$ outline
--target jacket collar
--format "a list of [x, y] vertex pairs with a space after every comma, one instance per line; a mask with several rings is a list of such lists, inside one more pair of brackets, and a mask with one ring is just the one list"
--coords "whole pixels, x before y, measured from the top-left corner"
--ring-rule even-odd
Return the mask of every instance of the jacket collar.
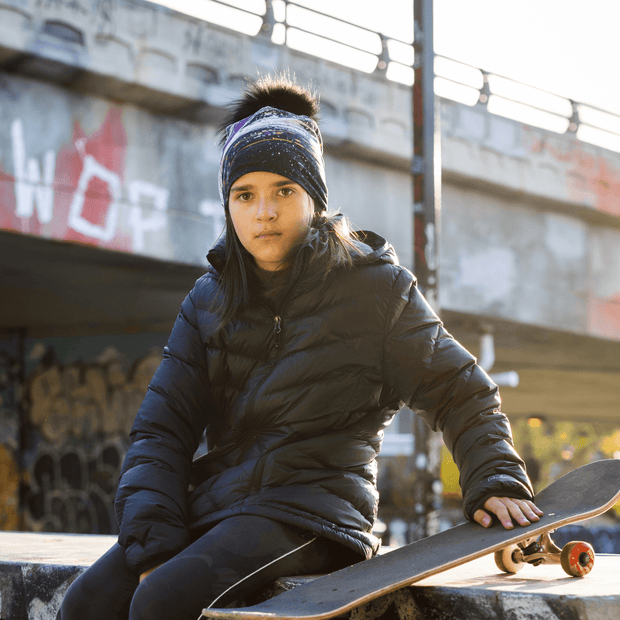
[[[381, 236], [371, 231], [356, 231], [360, 240], [355, 242], [357, 251], [353, 256], [353, 265], [359, 265], [380, 262], [398, 264], [398, 259], [393, 247]], [[301, 261], [295, 261], [301, 269], [307, 262], [307, 257], [313, 253], [321, 253], [327, 243], [328, 232], [323, 229], [314, 229], [308, 240], [301, 246], [300, 251], [306, 256], [300, 256]], [[207, 255], [208, 261], [218, 274], [222, 273], [226, 258], [226, 237], [223, 233], [217, 240]], [[337, 218], [342, 217], [338, 213]]]

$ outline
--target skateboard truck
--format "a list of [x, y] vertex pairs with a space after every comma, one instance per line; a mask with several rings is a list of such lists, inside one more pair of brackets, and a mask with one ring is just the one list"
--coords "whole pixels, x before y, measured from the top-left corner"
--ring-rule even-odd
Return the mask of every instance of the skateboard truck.
[[595, 557], [594, 551], [591, 545], [582, 541], [568, 542], [562, 549], [553, 542], [550, 535], [554, 530], [542, 534], [538, 537], [528, 539], [495, 552], [495, 561], [498, 568], [504, 572], [511, 573], [516, 573], [527, 563], [537, 566], [541, 564], [560, 564], [567, 574], [574, 577], [582, 577], [586, 575], [592, 570]]

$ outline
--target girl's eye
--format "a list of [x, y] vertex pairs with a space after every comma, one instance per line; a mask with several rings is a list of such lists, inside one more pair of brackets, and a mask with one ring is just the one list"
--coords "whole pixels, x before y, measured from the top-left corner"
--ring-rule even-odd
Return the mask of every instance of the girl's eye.
[[251, 194], [247, 192], [239, 194], [238, 194], [236, 198], [238, 201], [245, 202], [249, 201], [251, 198]]
[[285, 187], [280, 190], [282, 195], [286, 197], [292, 195], [294, 192], [295, 191], [291, 188], [289, 187]]

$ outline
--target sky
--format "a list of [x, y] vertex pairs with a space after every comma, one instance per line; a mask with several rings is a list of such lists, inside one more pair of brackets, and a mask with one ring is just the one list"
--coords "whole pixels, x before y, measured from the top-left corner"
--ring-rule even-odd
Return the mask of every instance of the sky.
[[435, 52], [543, 89], [620, 114], [620, 86], [618, 67], [620, 60], [620, 37], [617, 32], [620, 21], [620, 2], [615, 0], [484, 0], [435, 0]]
[[[435, 53], [549, 92], [620, 115], [620, 83], [617, 77], [620, 58], [620, 37], [617, 32], [620, 21], [620, 0], [470, 0], [434, 0], [434, 45]], [[294, 0], [296, 5], [303, 5], [403, 41], [411, 42], [413, 37], [413, 0]], [[240, 14], [232, 18], [226, 3], [257, 13], [264, 13], [265, 0], [223, 0], [218, 4], [208, 0], [153, 0], [159, 3], [217, 22], [243, 30], [244, 17], [248, 17], [247, 34], [254, 34], [260, 26], [261, 18]], [[316, 51], [317, 55], [335, 56], [345, 63], [346, 47], [330, 51], [328, 43], [319, 46], [306, 35], [289, 27], [289, 46]], [[363, 46], [376, 54], [377, 39], [360, 30], [355, 31], [340, 22], [333, 22], [335, 36]], [[329, 18], [318, 17], [296, 6], [289, 5], [289, 26], [296, 23], [311, 30], [315, 19], [318, 27], [330, 29]], [[388, 69], [388, 78], [407, 83], [412, 77], [412, 70], [392, 63]], [[530, 101], [567, 116], [567, 103], [548, 97]], [[371, 71], [376, 64], [376, 56], [360, 52], [350, 63], [362, 70]], [[411, 49], [393, 42], [390, 48], [392, 59], [411, 64]], [[620, 134], [620, 119], [597, 116], [593, 121]], [[565, 131], [567, 124], [539, 115], [540, 125], [561, 132]], [[477, 99], [477, 92], [464, 89], [462, 102], [472, 105]], [[510, 116], [512, 111], [496, 97], [493, 102], [498, 112]], [[283, 19], [283, 0], [273, 0], [277, 19]], [[283, 42], [284, 27], [280, 25], [274, 31], [273, 42]], [[620, 136], [614, 138], [611, 148], [620, 151]], [[437, 73], [443, 68], [454, 70], [454, 66], [436, 64]], [[497, 80], [491, 87], [512, 87]], [[523, 89], [517, 98], [534, 94]], [[223, 17], [215, 17], [221, 9]]]

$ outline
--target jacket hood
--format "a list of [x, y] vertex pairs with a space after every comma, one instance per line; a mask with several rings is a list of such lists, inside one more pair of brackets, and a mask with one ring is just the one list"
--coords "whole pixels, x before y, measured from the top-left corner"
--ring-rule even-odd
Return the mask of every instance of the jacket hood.
[[215, 269], [218, 274], [222, 272], [225, 264], [226, 248], [226, 236], [223, 232], [207, 254], [206, 257], [211, 266]]
[[396, 253], [392, 245], [379, 235], [371, 231], [355, 231], [359, 239], [355, 244], [359, 251], [359, 255], [353, 256], [354, 264], [365, 264], [379, 262], [398, 265], [399, 263]]

